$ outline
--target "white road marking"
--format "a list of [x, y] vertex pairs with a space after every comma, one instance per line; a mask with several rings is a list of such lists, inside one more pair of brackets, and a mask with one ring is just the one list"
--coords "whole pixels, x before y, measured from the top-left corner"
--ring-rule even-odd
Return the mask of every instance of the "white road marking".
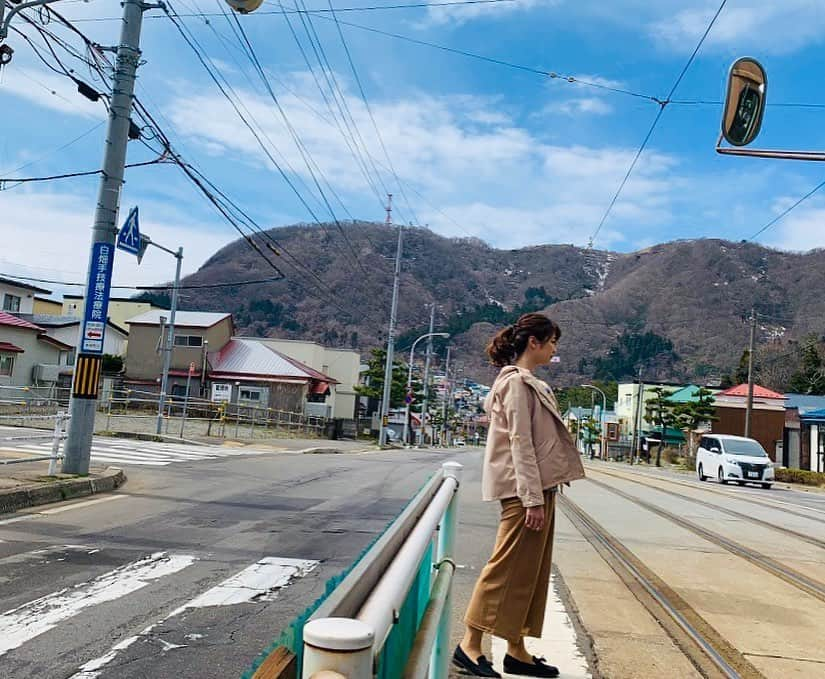
[[278, 590], [286, 586], [296, 577], [302, 577], [313, 570], [320, 562], [309, 560], [301, 560], [272, 557], [265, 557], [189, 602], [172, 613], [169, 618], [191, 608], [202, 608], [212, 606], [224, 606], [253, 601], [270, 601], [274, 599]]
[[109, 495], [91, 500], [73, 503], [68, 505], [27, 513], [17, 517], [0, 520], [0, 525], [4, 525], [24, 521], [35, 519], [39, 517], [62, 513], [68, 511], [107, 502], [123, 499], [130, 497], [128, 494]]
[[[269, 557], [265, 557], [194, 599], [173, 611], [158, 623], [148, 626], [137, 635], [128, 638], [118, 643], [107, 653], [84, 664], [70, 679], [97, 679], [103, 667], [115, 659], [119, 651], [129, 647], [138, 639], [149, 635], [153, 628], [171, 618], [191, 608], [203, 608], [209, 606], [224, 606], [255, 601], [271, 601], [276, 595], [278, 590], [288, 585], [294, 579], [305, 575], [317, 567], [319, 561]], [[164, 640], [160, 640], [163, 645], [163, 652], [184, 646], [170, 643]], [[185, 639], [190, 640], [202, 639], [202, 634], [186, 634]]]
[[108, 502], [124, 499], [130, 497], [129, 494], [123, 494], [109, 495], [91, 500], [83, 501], [59, 507], [39, 511], [37, 514], [48, 515], [61, 513], [79, 508], [86, 507]]
[[[586, 658], [578, 648], [576, 631], [554, 584], [555, 577], [551, 574], [551, 580], [545, 612], [542, 638], [538, 639], [530, 639], [527, 643], [528, 650], [535, 656], [546, 658], [548, 664], [559, 667], [561, 677], [565, 679], [592, 679]], [[493, 636], [492, 641], [493, 662], [501, 669], [507, 649], [507, 641]], [[504, 673], [502, 668], [503, 676], [515, 676]]]
[[122, 597], [145, 587], [149, 582], [181, 570], [194, 563], [196, 557], [187, 555], [168, 555], [162, 551], [134, 562], [127, 564], [87, 582], [58, 591], [27, 603], [0, 615], [0, 656], [33, 638], [50, 630], [63, 621], [76, 615], [85, 608]]

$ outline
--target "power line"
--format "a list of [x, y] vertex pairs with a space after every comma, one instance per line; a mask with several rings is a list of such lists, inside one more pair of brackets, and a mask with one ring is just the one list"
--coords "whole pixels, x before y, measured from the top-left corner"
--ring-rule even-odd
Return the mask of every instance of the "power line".
[[[269, 277], [267, 278], [220, 283], [198, 284], [183, 284], [176, 287], [180, 290], [187, 289], [209, 289], [240, 286], [269, 283], [284, 280], [280, 277]], [[6, 273], [0, 273], [0, 277], [10, 278], [17, 280], [64, 286], [69, 287], [85, 287], [86, 283], [63, 281], [58, 280], [24, 276]], [[112, 289], [144, 291], [167, 290], [175, 288], [173, 284], [166, 285], [142, 286], [134, 286], [112, 285]]]
[[51, 150], [35, 159], [8, 171], [1, 174], [12, 174], [31, 166], [67, 148], [84, 138], [104, 125], [105, 121], [101, 121], [75, 138], [55, 149]]
[[825, 186], [825, 181], [823, 181], [799, 199], [780, 214], [771, 220], [746, 240], [752, 241], [774, 225], [782, 219], [793, 210], [811, 197]]
[[660, 106], [659, 110], [634, 157], [628, 170], [611, 200], [596, 229], [589, 240], [589, 247], [591, 247], [602, 229], [644, 150], [652, 135], [673, 95], [693, 62], [698, 52], [727, 2], [727, 0], [722, 1], [696, 46], [664, 100], [657, 100]]
[[[336, 9], [337, 12], [365, 12], [444, 7], [474, 5], [490, 5], [516, 2], [519, 0], [448, 0], [450, 1], [415, 3], [407, 3], [388, 5], [375, 5], [360, 7], [345, 7]], [[122, 21], [121, 17], [94, 17], [90, 18], [80, 18], [73, 20], [78, 23], [104, 22], [111, 21]], [[178, 14], [183, 18], [192, 18], [201, 16], [208, 17], [220, 17], [220, 13], [195, 13], [191, 14]], [[305, 13], [309, 11], [320, 13], [330, 12], [326, 9], [308, 10], [291, 9], [288, 13], [293, 14]], [[258, 16], [280, 14], [279, 11], [258, 10], [254, 13]], [[144, 19], [160, 19], [165, 18], [163, 14], [147, 14]]]
[[[48, 176], [40, 177], [10, 178], [0, 178], [0, 191], [5, 190], [9, 190], [15, 187], [4, 187], [4, 183], [13, 183], [17, 186], [25, 183], [38, 182], [42, 182], [72, 178], [99, 175], [103, 173], [102, 169], [88, 171], [74, 172]], [[173, 162], [161, 157], [152, 160], [127, 164], [123, 167], [128, 168], [143, 167], [168, 162]]]
[[[643, 99], [661, 104], [661, 100], [654, 96], [641, 93], [622, 88], [582, 79], [552, 71], [545, 70], [508, 61], [472, 52], [379, 29], [339, 19], [340, 24], [361, 30], [419, 45], [424, 46], [513, 69], [524, 71], [573, 84], [577, 83], [584, 86]], [[309, 10], [308, 14], [314, 14], [319, 18], [329, 21], [334, 21], [331, 17], [321, 14], [316, 10]]]

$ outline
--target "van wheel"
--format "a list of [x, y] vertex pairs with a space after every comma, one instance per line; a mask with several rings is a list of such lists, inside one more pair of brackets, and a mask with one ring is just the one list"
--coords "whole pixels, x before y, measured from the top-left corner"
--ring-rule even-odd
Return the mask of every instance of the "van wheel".
[[771, 483], [763, 483], [761, 484], [763, 489], [767, 489], [767, 490], [771, 489], [772, 485]]
[[704, 475], [703, 470], [703, 465], [700, 463], [698, 467], [697, 474], [698, 472], [698, 478], [700, 482], [703, 482], [708, 478]]
[[722, 465], [720, 465], [718, 469], [718, 475], [717, 473], [718, 482], [721, 484], [726, 485], [727, 483], [726, 478], [725, 480]]

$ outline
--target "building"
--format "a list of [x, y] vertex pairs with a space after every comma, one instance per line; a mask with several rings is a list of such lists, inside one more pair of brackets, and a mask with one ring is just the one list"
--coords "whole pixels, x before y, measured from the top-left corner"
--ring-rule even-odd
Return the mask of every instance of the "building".
[[[782, 462], [782, 445], [785, 427], [785, 396], [758, 385], [754, 385], [750, 436], [759, 442], [768, 453], [772, 460]], [[718, 434], [744, 435], [747, 403], [748, 385], [742, 384], [715, 394], [714, 412], [718, 420], [711, 423], [711, 432]]]
[[269, 343], [253, 338], [234, 337], [217, 351], [208, 353], [208, 366], [209, 398], [213, 401], [221, 401], [244, 406], [250, 406], [329, 417], [328, 413], [312, 413], [311, 403], [325, 399], [336, 384], [334, 379], [273, 348]]
[[318, 414], [338, 419], [355, 419], [358, 396], [354, 388], [359, 384], [361, 361], [360, 353], [352, 350], [328, 348], [314, 342], [273, 338], [264, 338], [255, 340], [333, 379], [329, 394], [323, 400], [317, 399]]
[[[218, 351], [227, 345], [234, 333], [234, 324], [230, 313], [221, 313], [178, 311], [176, 317], [174, 340], [170, 366], [168, 393], [183, 393], [191, 364], [196, 368], [190, 386], [190, 394], [203, 396], [207, 395], [208, 352]], [[157, 309], [152, 309], [125, 321], [129, 329], [126, 357], [126, 385], [144, 391], [159, 392], [164, 357], [160, 350], [166, 337], [170, 312]]]
[[[110, 297], [108, 309], [108, 318], [117, 326], [125, 329], [127, 321], [135, 317], [160, 308], [150, 303], [122, 297]], [[58, 314], [82, 318], [84, 309], [84, 299], [82, 295], [63, 295], [62, 310]], [[164, 314], [168, 317], [169, 313]]]
[[0, 309], [4, 312], [16, 314], [29, 314], [34, 313], [35, 294], [39, 293], [47, 295], [52, 293], [51, 291], [19, 281], [0, 277]]
[[72, 369], [69, 359], [72, 347], [48, 336], [44, 329], [28, 321], [8, 313], [0, 312], [0, 386], [11, 387], [23, 387], [36, 386], [51, 387], [57, 384], [61, 374]]
[[[74, 365], [75, 352], [79, 336], [81, 319], [74, 316], [43, 314], [21, 314], [17, 316], [42, 328], [48, 336], [70, 347], [72, 351], [69, 360], [70, 365]], [[103, 353], [115, 356], [125, 356], [128, 337], [128, 331], [109, 320], [105, 333], [103, 349]]]
[[825, 472], [825, 409], [811, 410], [799, 415], [801, 430], [800, 468], [816, 472]]
[[33, 313], [37, 315], [62, 315], [63, 305], [60, 301], [53, 300], [40, 296], [34, 296], [33, 309]]
[[[810, 469], [812, 460], [810, 456], [810, 438], [807, 445], [805, 458], [803, 461], [803, 448], [802, 444], [803, 434], [810, 437], [810, 427], [803, 430], [803, 417], [814, 411], [825, 411], [825, 395], [814, 395], [787, 393], [785, 397], [785, 426], [783, 439], [781, 463], [788, 468]], [[808, 424], [813, 420], [807, 419]]]

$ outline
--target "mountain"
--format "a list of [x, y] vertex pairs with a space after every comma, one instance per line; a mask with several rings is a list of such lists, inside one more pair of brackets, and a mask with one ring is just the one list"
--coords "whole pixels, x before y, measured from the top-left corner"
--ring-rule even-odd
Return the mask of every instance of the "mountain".
[[[735, 369], [748, 341], [748, 317], [753, 306], [758, 314], [758, 342], [797, 340], [811, 333], [822, 337], [825, 313], [825, 251], [817, 250], [802, 254], [773, 250], [751, 243], [735, 243], [714, 239], [673, 241], [631, 253], [617, 253], [560, 245], [544, 245], [512, 250], [494, 249], [478, 239], [449, 239], [419, 227], [406, 228], [398, 312], [398, 351], [409, 350], [411, 340], [427, 330], [429, 302], [438, 304], [437, 329], [451, 331], [455, 358], [466, 376], [489, 382], [495, 372], [485, 363], [484, 345], [494, 330], [526, 310], [542, 310], [559, 321], [563, 331], [559, 352], [561, 362], [551, 369], [555, 384], [574, 384], [593, 377], [626, 379], [643, 363], [646, 379], [703, 381]], [[326, 345], [356, 348], [364, 352], [386, 341], [397, 230], [379, 223], [349, 222], [338, 225], [297, 225], [273, 229], [254, 241], [286, 275], [282, 280], [227, 287], [192, 287], [181, 294], [181, 308], [233, 312], [240, 333], [316, 340]], [[186, 287], [265, 279], [277, 273], [242, 239], [221, 249], [183, 283]]]

